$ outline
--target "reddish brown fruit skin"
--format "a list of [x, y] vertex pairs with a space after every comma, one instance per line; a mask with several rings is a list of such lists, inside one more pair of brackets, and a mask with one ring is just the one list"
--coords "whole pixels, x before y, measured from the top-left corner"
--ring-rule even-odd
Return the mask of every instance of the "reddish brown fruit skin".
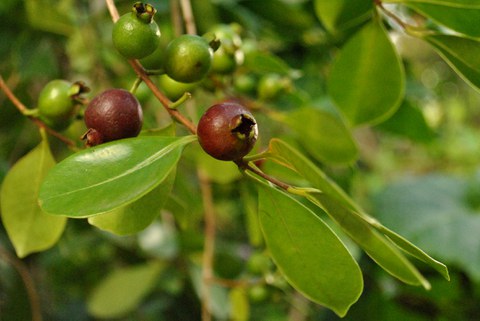
[[235, 102], [228, 101], [214, 105], [207, 110], [198, 123], [197, 132], [199, 142], [201, 146], [208, 154], [217, 159], [227, 161], [234, 161], [240, 159], [251, 151], [257, 139], [258, 134], [258, 130], [256, 122], [250, 111], [243, 106]]
[[128, 91], [121, 89], [109, 89], [95, 97], [89, 104], [85, 112], [85, 123], [89, 131], [84, 135], [87, 139], [87, 146], [93, 146], [102, 143], [124, 138], [133, 137], [137, 136], [140, 132], [143, 122], [143, 113], [140, 104], [133, 94]]

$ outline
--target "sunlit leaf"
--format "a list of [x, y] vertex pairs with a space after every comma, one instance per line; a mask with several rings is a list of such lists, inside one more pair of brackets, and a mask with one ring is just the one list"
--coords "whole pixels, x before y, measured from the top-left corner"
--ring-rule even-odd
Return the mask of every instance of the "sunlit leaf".
[[130, 312], [134, 311], [142, 301], [155, 286], [155, 282], [164, 268], [159, 262], [152, 262], [147, 264], [117, 269], [105, 278], [101, 283], [96, 286], [88, 299], [87, 306], [89, 313], [98, 318], [116, 318], [124, 316]]
[[476, 89], [480, 91], [480, 41], [468, 38], [457, 36], [436, 34], [438, 35], [429, 35], [422, 37], [433, 46], [444, 60], [468, 83]]
[[373, 228], [358, 214], [351, 210], [345, 207], [339, 202], [323, 193], [313, 193], [309, 199], [314, 203], [321, 207], [338, 225], [342, 227], [343, 231], [351, 238], [380, 266], [392, 275], [408, 284], [417, 285], [422, 285], [425, 289], [430, 289], [430, 284], [420, 273], [415, 267], [400, 251], [391, 241]]
[[437, 23], [447, 27], [460, 33], [474, 37], [480, 37], [480, 29], [478, 26], [478, 22], [480, 19], [480, 0], [400, 0], [388, 1], [388, 0], [384, 2], [400, 2], [406, 4], [411, 8], [428, 17]]
[[60, 237], [64, 229], [66, 222], [66, 218], [62, 217], [54, 217], [43, 212], [38, 205], [37, 200], [40, 185], [48, 171], [56, 164], [50, 152], [49, 146], [47, 141], [43, 140], [39, 145], [16, 163], [8, 173], [3, 182], [0, 194], [1, 216], [3, 224], [12, 243], [19, 257], [24, 257], [31, 253], [47, 249], [54, 245]]
[[[367, 224], [370, 227], [387, 236], [390, 241], [407, 253], [424, 262], [436, 270], [447, 279], [449, 279], [448, 271], [445, 265], [437, 261], [406, 239], [395, 232], [387, 228], [375, 219], [363, 211], [357, 203], [353, 200], [334, 182], [319, 168], [306, 158], [299, 152], [281, 140], [273, 139], [270, 143], [270, 150], [274, 159], [292, 168], [310, 182], [312, 186], [322, 191], [328, 198], [329, 203], [334, 204], [332, 208], [339, 208], [340, 213], [344, 212], [355, 217], [347, 219], [345, 223], [354, 222], [360, 226]], [[385, 242], [384, 238], [371, 231], [367, 233], [373, 233], [381, 239], [376, 242]], [[348, 224], [344, 226], [338, 224], [343, 228], [349, 228]], [[341, 222], [339, 218], [333, 220]], [[335, 211], [329, 214], [334, 215]], [[390, 247], [389, 242], [386, 244]]]
[[336, 104], [353, 126], [366, 123], [377, 123], [389, 117], [399, 106], [404, 95], [405, 79], [403, 65], [381, 22], [374, 21], [366, 25], [349, 40], [340, 51], [336, 61], [333, 66], [328, 83], [329, 93]]
[[363, 289], [363, 281], [360, 269], [356, 262], [340, 240], [323, 221], [306, 207], [288, 195], [272, 187], [259, 185], [259, 213], [260, 221], [268, 249], [274, 261], [291, 285], [304, 295], [313, 301], [331, 309], [341, 316], [345, 315], [352, 304], [357, 301]]
[[39, 199], [41, 207], [47, 212], [51, 214], [75, 217], [85, 217], [109, 211], [132, 202], [147, 194], [162, 182], [176, 166], [185, 145], [196, 140], [196, 136], [187, 136], [179, 138], [173, 137], [151, 136], [153, 137], [140, 137], [112, 142], [81, 151], [67, 158], [52, 169], [46, 178], [41, 188]]
[[349, 163], [356, 159], [358, 151], [356, 144], [350, 132], [343, 122], [341, 118], [326, 109], [308, 108], [300, 108], [288, 114], [284, 120], [288, 124], [293, 128], [300, 138], [299, 140], [307, 151], [319, 160], [329, 163]]
[[341, 31], [355, 26], [365, 21], [371, 16], [373, 7], [373, 1], [367, 0], [339, 0], [333, 1], [315, 0], [314, 3], [315, 12], [317, 16], [323, 23], [326, 28], [331, 32]]
[[174, 182], [175, 174], [175, 170], [172, 170], [165, 180], [158, 186], [138, 200], [109, 212], [87, 218], [89, 223], [101, 229], [106, 230], [119, 235], [126, 235], [136, 233], [146, 228], [158, 216], [166, 201], [171, 191]]

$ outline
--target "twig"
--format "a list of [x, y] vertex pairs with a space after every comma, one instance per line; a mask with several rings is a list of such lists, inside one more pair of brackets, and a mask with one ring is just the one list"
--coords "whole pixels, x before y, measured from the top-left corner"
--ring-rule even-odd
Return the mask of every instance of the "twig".
[[180, 0], [180, 2], [181, 8], [186, 30], [188, 34], [197, 34], [197, 32], [194, 18], [193, 14], [190, 0]]
[[286, 191], [290, 191], [292, 186], [277, 179], [263, 172], [259, 169], [247, 162], [242, 159], [240, 160], [235, 161], [235, 162], [240, 169], [243, 170], [248, 170], [261, 177], [277, 186]]
[[30, 304], [32, 317], [32, 321], [43, 321], [42, 317], [40, 305], [40, 301], [39, 296], [34, 285], [34, 282], [30, 273], [27, 267], [23, 262], [12, 255], [4, 248], [0, 246], [0, 256], [14, 268], [19, 274], [25, 286], [27, 294]]
[[[139, 78], [147, 85], [154, 95], [159, 101], [170, 115], [173, 118], [186, 127], [192, 134], [196, 134], [196, 126], [188, 119], [181, 113], [178, 110], [170, 108], [171, 102], [156, 86], [150, 78], [148, 74], [137, 60], [131, 59], [127, 61], [132, 67]], [[117, 21], [119, 17], [118, 11], [115, 5], [113, 0], [106, 0], [107, 6], [108, 9], [112, 18], [113, 22]]]
[[403, 30], [408, 30], [409, 28], [408, 24], [407, 24], [403, 21], [397, 16], [393, 13], [385, 8], [381, 0], [374, 0], [375, 5], [381, 9], [385, 14], [386, 15], [396, 22], [399, 26], [400, 25]]
[[51, 135], [59, 139], [69, 147], [74, 150], [76, 150], [77, 146], [75, 142], [56, 131], [47, 126], [44, 122], [39, 119], [28, 114], [29, 110], [14, 94], [10, 89], [3, 79], [3, 78], [0, 74], [0, 89], [4, 92], [7, 97], [20, 112], [31, 120], [40, 128], [44, 129]]
[[202, 170], [198, 170], [198, 176], [199, 178], [205, 216], [205, 241], [202, 262], [202, 309], [202, 321], [210, 321], [212, 318], [210, 310], [211, 297], [210, 282], [213, 278], [213, 265], [215, 241], [215, 235], [216, 223], [214, 210], [212, 189], [210, 180]]

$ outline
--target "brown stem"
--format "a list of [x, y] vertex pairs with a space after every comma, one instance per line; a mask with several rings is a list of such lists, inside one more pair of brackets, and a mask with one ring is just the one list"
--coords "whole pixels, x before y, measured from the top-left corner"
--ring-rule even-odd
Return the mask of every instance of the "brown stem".
[[[187, 118], [181, 113], [178, 110], [170, 108], [171, 101], [160, 91], [149, 77], [149, 76], [145, 70], [137, 60], [131, 59], [128, 61], [136, 73], [148, 87], [170, 115], [173, 118], [186, 127], [192, 134], [196, 134], [196, 126]], [[119, 16], [118, 11], [115, 5], [113, 0], [106, 0], [107, 6], [114, 23], [118, 20]]]
[[170, 0], [170, 4], [171, 16], [173, 27], [175, 37], [179, 36], [183, 33], [182, 20], [180, 12], [179, 4], [178, 0]]
[[199, 178], [205, 216], [205, 241], [202, 262], [202, 321], [208, 321], [212, 320], [212, 316], [210, 310], [211, 297], [210, 282], [213, 278], [213, 262], [214, 258], [215, 236], [216, 223], [214, 209], [213, 196], [211, 184], [210, 180], [204, 172], [198, 169], [198, 176]]
[[270, 182], [284, 190], [288, 192], [291, 187], [292, 186], [279, 180], [263, 172], [259, 169], [255, 167], [250, 165], [251, 164], [247, 162], [242, 159], [240, 160], [235, 161], [235, 162], [240, 169], [244, 170], [248, 170], [252, 172]]
[[9, 263], [19, 274], [25, 286], [27, 294], [30, 304], [32, 317], [32, 321], [41, 321], [43, 320], [41, 312], [40, 301], [38, 293], [35, 288], [33, 279], [27, 267], [23, 262], [12, 255], [4, 248], [0, 246], [0, 257], [5, 261]]
[[384, 12], [385, 14], [386, 15], [396, 22], [397, 24], [401, 26], [403, 30], [404, 30], [408, 29], [408, 25], [397, 16], [393, 13], [385, 8], [381, 0], [374, 0], [374, 4]]
[[37, 118], [26, 114], [29, 110], [14, 94], [10, 89], [3, 79], [3, 78], [0, 74], [0, 89], [4, 92], [7, 97], [20, 112], [25, 115], [31, 120], [40, 128], [44, 129], [51, 135], [59, 139], [69, 147], [74, 150], [77, 149], [76, 143], [72, 140], [66, 137], [54, 130], [47, 126], [44, 122]]

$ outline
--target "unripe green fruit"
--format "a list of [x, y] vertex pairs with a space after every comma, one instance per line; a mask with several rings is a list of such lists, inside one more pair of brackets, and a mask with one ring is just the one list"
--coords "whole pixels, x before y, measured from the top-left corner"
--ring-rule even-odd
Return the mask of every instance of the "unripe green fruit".
[[224, 102], [212, 106], [205, 112], [198, 123], [197, 132], [199, 142], [204, 151], [216, 159], [228, 161], [234, 161], [239, 160], [251, 151], [257, 139], [258, 133], [257, 124], [252, 114], [243, 106], [235, 102]]
[[129, 59], [139, 59], [147, 56], [153, 53], [158, 47], [160, 43], [160, 29], [153, 19], [156, 11], [151, 5], [138, 2], [133, 5], [132, 12], [122, 15], [114, 25], [112, 35], [113, 44], [120, 54]]
[[124, 138], [133, 137], [137, 136], [140, 132], [143, 122], [143, 114], [140, 104], [133, 94], [128, 91], [121, 89], [109, 89], [94, 98], [89, 104], [85, 112], [84, 118], [88, 131], [84, 134], [83, 139], [87, 139], [86, 146], [92, 146], [107, 142]]
[[189, 83], [196, 82], [205, 77], [211, 66], [212, 61], [213, 51], [207, 40], [199, 36], [193, 35], [182, 35], [171, 41], [167, 47], [165, 53], [164, 68], [167, 75], [178, 82]]
[[289, 78], [283, 77], [277, 74], [266, 74], [260, 78], [257, 89], [257, 93], [260, 100], [270, 100], [275, 98], [283, 91], [287, 91], [291, 89], [292, 84]]
[[69, 126], [75, 113], [76, 102], [75, 101], [75, 97], [82, 92], [83, 85], [79, 83], [72, 83], [65, 80], [52, 80], [41, 90], [38, 100], [38, 117], [48, 126], [56, 130], [64, 130]]
[[198, 85], [198, 83], [184, 83], [176, 81], [165, 74], [159, 76], [159, 86], [165, 94], [171, 101], [175, 101], [182, 97], [185, 92], [189, 92], [195, 89]]

